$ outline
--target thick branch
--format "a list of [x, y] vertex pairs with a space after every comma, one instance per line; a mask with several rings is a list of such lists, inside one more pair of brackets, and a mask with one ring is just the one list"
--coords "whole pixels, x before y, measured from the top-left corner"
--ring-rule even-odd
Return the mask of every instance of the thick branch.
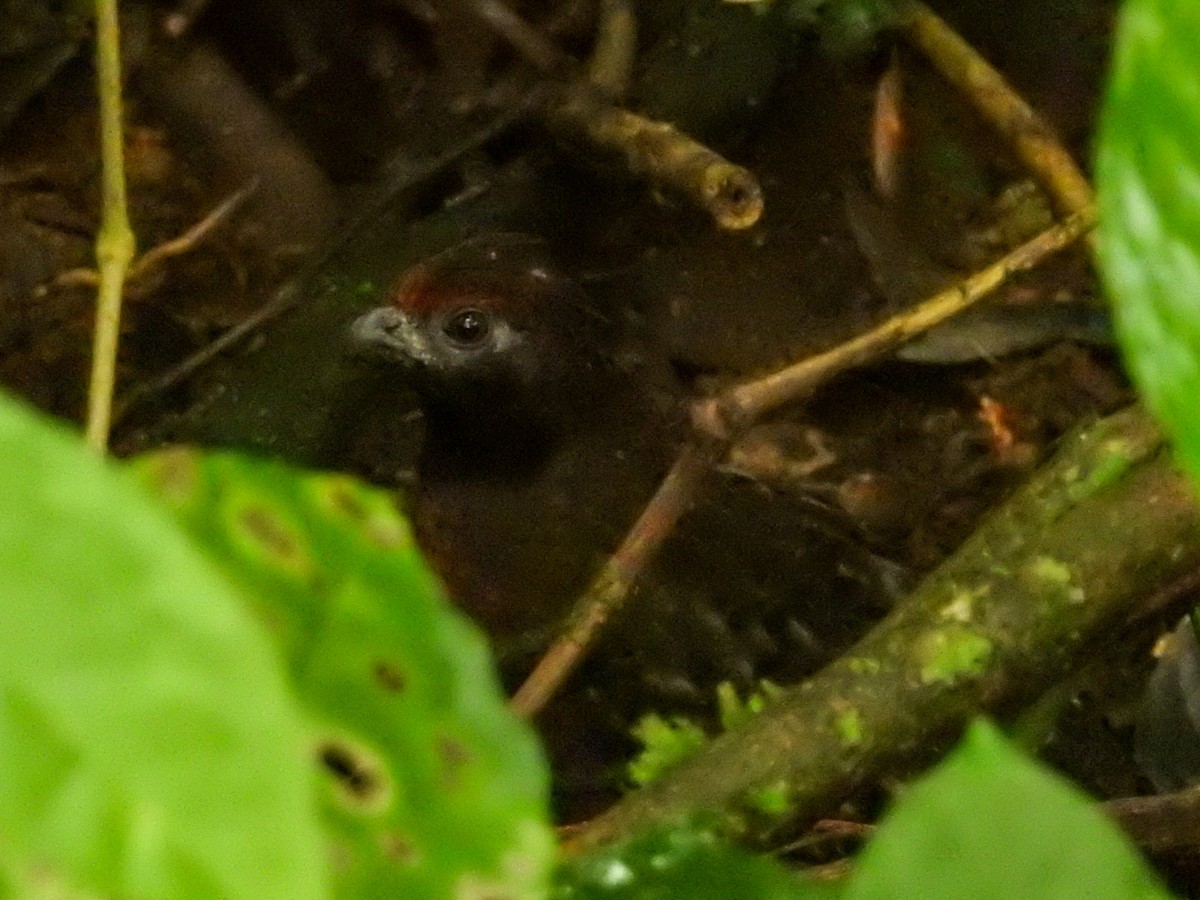
[[[726, 830], [759, 838], [810, 823], [859, 786], [869, 783], [891, 764], [921, 762], [977, 712], [1009, 710], [1070, 671], [1093, 640], [1128, 616], [1131, 605], [1200, 562], [1200, 516], [1186, 482], [1172, 467], [1159, 433], [1140, 409], [1132, 408], [1067, 437], [1056, 457], [981, 526], [965, 545], [850, 652], [808, 681], [790, 690], [756, 720], [716, 740], [657, 784], [633, 794], [583, 828], [571, 843], [586, 848], [626, 837], [647, 826], [701, 813], [715, 813]], [[786, 813], [770, 819], [752, 811], [755, 798], [785, 799]]]

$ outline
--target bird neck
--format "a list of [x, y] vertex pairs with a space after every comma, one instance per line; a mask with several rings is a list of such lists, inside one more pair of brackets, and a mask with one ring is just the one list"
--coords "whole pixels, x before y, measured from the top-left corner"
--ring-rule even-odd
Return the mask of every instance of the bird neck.
[[622, 366], [606, 365], [591, 368], [584, 377], [541, 390], [504, 383], [470, 386], [468, 403], [451, 393], [425, 399], [426, 432], [421, 458], [419, 480], [491, 480], [520, 481], [541, 470], [550, 458], [564, 449], [587, 445], [613, 448], [613, 452], [647, 446], [657, 448], [675, 444], [681, 419], [678, 397], [665, 395], [637, 373]]
[[489, 632], [501, 659], [520, 659], [556, 625], [601, 558], [612, 551], [666, 473], [678, 447], [681, 404], [662, 403], [635, 381], [617, 381], [604, 390], [589, 390], [578, 395], [563, 415], [511, 416], [492, 410], [483, 420], [462, 418], [461, 409], [426, 407], [427, 429], [419, 465], [413, 508], [418, 542], [433, 561], [451, 596]]

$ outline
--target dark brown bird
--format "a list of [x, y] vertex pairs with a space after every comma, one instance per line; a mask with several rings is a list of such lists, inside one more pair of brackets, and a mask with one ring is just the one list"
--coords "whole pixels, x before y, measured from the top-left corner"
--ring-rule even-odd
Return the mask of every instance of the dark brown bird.
[[[668, 365], [618, 317], [599, 313], [579, 285], [556, 269], [542, 242], [519, 235], [492, 235], [468, 241], [414, 267], [391, 295], [391, 304], [362, 315], [352, 327], [354, 343], [385, 362], [399, 365], [418, 394], [426, 423], [412, 508], [417, 536], [452, 596], [489, 631], [510, 684], [525, 674], [601, 561], [614, 549], [667, 471], [683, 440], [686, 396]], [[591, 722], [574, 736], [549, 735], [552, 753], [566, 770], [576, 770], [580, 748], [624, 748], [629, 724], [640, 711], [703, 711], [711, 708], [717, 683], [727, 679], [744, 691], [761, 678], [792, 680], [810, 671], [859, 633], [887, 601], [881, 565], [829, 511], [732, 476], [714, 476], [702, 502], [685, 515], [592, 660], [579, 674], [563, 703]]]

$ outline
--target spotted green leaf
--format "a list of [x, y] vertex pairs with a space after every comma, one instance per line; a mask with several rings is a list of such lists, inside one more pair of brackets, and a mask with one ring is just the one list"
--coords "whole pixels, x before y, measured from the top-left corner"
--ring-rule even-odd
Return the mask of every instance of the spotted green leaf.
[[327, 876], [300, 713], [287, 691], [278, 657], [264, 628], [251, 618], [233, 586], [136, 483], [84, 447], [78, 437], [0, 396], [0, 760], [0, 892], [19, 897], [223, 898], [309, 900], [326, 896]]
[[250, 595], [258, 615], [273, 631], [286, 660], [295, 691], [308, 714], [314, 769], [319, 773], [324, 816], [339, 897], [526, 897], [543, 888], [554, 850], [547, 813], [548, 773], [533, 733], [507, 711], [482, 635], [443, 600], [439, 585], [420, 560], [405, 520], [395, 510], [390, 496], [345, 476], [299, 472], [277, 463], [230, 454], [175, 449], [139, 461], [146, 482], [167, 501], [194, 536]]

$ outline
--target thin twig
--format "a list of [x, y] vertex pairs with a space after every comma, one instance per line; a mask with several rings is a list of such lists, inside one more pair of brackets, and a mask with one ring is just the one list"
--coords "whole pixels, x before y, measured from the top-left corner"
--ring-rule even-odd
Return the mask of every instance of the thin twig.
[[634, 583], [679, 519], [694, 501], [702, 481], [716, 459], [717, 446], [690, 444], [685, 447], [653, 497], [618, 549], [608, 560], [573, 608], [564, 631], [539, 662], [511, 699], [510, 708], [519, 715], [531, 717], [542, 708], [581, 661], [600, 633], [603, 626], [623, 605]]
[[[144, 279], [160, 267], [169, 259], [192, 251], [211, 233], [234, 213], [252, 193], [256, 183], [252, 181], [229, 196], [198, 222], [178, 236], [160, 244], [135, 259], [129, 267], [126, 276], [126, 284], [130, 286]], [[87, 268], [75, 268], [59, 274], [50, 283], [38, 291], [43, 292], [51, 288], [66, 288], [84, 286], [95, 286], [99, 284], [99, 275], [95, 270]]]
[[927, 6], [917, 0], [902, 0], [900, 5], [902, 26], [909, 41], [923, 52], [947, 79], [968, 97], [983, 117], [1011, 143], [1019, 157], [1046, 188], [1063, 214], [1081, 212], [1094, 206], [1094, 191], [1071, 155], [1061, 143], [1045, 120], [1008, 85], [1003, 76]]
[[734, 386], [713, 397], [697, 402], [693, 407], [693, 422], [703, 432], [727, 441], [763, 415], [787, 403], [804, 397], [839, 373], [881, 358], [904, 342], [978, 302], [1017, 274], [1033, 267], [1047, 256], [1064, 248], [1093, 227], [1095, 215], [1089, 208], [1072, 215], [1014, 250], [986, 268], [947, 288], [915, 307], [890, 319], [873, 329], [836, 347], [761, 378]]
[[258, 186], [255, 178], [229, 196], [198, 222], [182, 234], [155, 247], [135, 260], [130, 269], [129, 278], [135, 280], [143, 278], [160, 266], [169, 258], [189, 252], [235, 213]]
[[96, 58], [100, 119], [103, 206], [102, 223], [96, 242], [96, 255], [100, 276], [93, 344], [93, 354], [88, 396], [86, 436], [88, 444], [102, 453], [107, 446], [112, 416], [112, 404], [120, 323], [122, 294], [126, 271], [135, 251], [135, 241], [128, 217], [124, 169], [119, 31], [116, 0], [96, 0]]

